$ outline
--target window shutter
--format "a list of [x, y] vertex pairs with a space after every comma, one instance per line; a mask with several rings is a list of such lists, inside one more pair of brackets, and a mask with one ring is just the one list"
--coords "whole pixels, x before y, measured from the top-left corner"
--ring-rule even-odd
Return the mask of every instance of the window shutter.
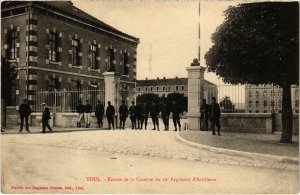
[[4, 42], [7, 46], [7, 48], [5, 50], [5, 54], [4, 54], [7, 60], [8, 58], [8, 50], [9, 52], [8, 43], [8, 33], [6, 28], [4, 31], [5, 32], [4, 35]]
[[46, 36], [47, 36], [46, 39], [46, 51], [45, 49], [46, 55], [46, 59], [51, 59], [49, 58], [50, 44], [50, 32], [47, 31]]
[[82, 56], [79, 55], [79, 54], [82, 50], [81, 46], [82, 47], [80, 40], [79, 42], [78, 40], [78, 50], [79, 50], [78, 54], [77, 58], [78, 56], [78, 65], [80, 65], [81, 67], [82, 63]]
[[88, 60], [88, 67], [91, 67], [92, 65], [92, 54], [91, 56], [92, 53], [91, 48], [91, 44], [89, 44], [89, 48], [88, 57], [89, 55]]
[[56, 48], [55, 47], [56, 55], [56, 61], [59, 62], [61, 61], [61, 52], [58, 51], [58, 48], [61, 47], [61, 38], [60, 38], [58, 33], [57, 32], [55, 36], [55, 40], [56, 44], [55, 42]]
[[97, 45], [96, 50], [96, 65], [99, 70], [100, 68], [100, 47], [99, 49]]
[[70, 42], [68, 43], [70, 43], [69, 50], [69, 64], [74, 65], [73, 62], [72, 58], [73, 59], [72, 43], [72, 38], [70, 38]]

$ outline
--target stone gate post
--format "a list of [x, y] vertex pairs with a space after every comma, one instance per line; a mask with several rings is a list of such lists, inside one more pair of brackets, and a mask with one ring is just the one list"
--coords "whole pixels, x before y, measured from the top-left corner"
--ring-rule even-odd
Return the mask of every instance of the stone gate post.
[[187, 115], [188, 119], [188, 129], [191, 130], [200, 130], [200, 108], [203, 94], [201, 90], [201, 84], [204, 78], [204, 74], [205, 68], [200, 66], [192, 66], [187, 68], [188, 74], [188, 111]]

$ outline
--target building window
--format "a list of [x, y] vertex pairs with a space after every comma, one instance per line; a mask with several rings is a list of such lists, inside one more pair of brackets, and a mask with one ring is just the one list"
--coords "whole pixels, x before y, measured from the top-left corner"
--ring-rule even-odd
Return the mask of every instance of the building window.
[[165, 87], [162, 87], [163, 92], [165, 89]]
[[170, 85], [168, 88], [169, 92], [171, 89]]
[[178, 88], [180, 87], [176, 86], [176, 90], [180, 89]]
[[295, 104], [296, 110], [299, 106], [299, 100], [297, 100], [296, 99]]
[[252, 101], [250, 101], [248, 103], [250, 108], [251, 106], [252, 108]]
[[90, 47], [90, 65], [92, 69], [99, 69], [97, 61], [97, 45], [93, 44], [91, 44]]
[[182, 86], [181, 89], [184, 90], [184, 86]]
[[80, 80], [72, 80], [71, 83], [71, 90], [81, 90], [81, 84]]
[[128, 53], [123, 53], [123, 62], [124, 66], [122, 67], [124, 67], [123, 72], [124, 75], [128, 75], [129, 73], [129, 60]]
[[49, 53], [48, 57], [49, 61], [56, 62], [57, 62], [58, 46], [58, 34], [53, 32], [52, 31], [49, 35]]
[[60, 88], [59, 82], [58, 78], [49, 78], [49, 80], [47, 80], [46, 85], [46, 90], [48, 91], [52, 91], [59, 90]]
[[142, 89], [138, 88], [138, 92], [139, 91]]
[[156, 91], [159, 91], [159, 87], [156, 87]]
[[112, 72], [115, 71], [115, 68], [113, 63], [115, 59], [114, 54], [114, 50], [112, 49], [108, 49], [107, 62], [107, 70]]
[[248, 93], [249, 98], [253, 97], [252, 96], [252, 92], [251, 89]]
[[267, 95], [267, 91], [265, 89], [263, 92], [263, 97], [266, 97]]
[[18, 34], [16, 29], [12, 29], [14, 30], [10, 30], [9, 29], [7, 38], [8, 40], [7, 39], [8, 47], [8, 59], [11, 60], [16, 60], [17, 56], [17, 46], [16, 48], [18, 38]]
[[259, 101], [256, 101], [255, 104], [256, 107], [259, 107]]
[[268, 103], [267, 104], [267, 100], [264, 100], [263, 105], [265, 107], [267, 107]]
[[150, 87], [150, 91], [154, 90], [152, 89], [154, 88]]
[[148, 88], [146, 86], [145, 91], [148, 91]]
[[256, 98], [259, 98], [259, 91], [256, 91], [255, 94]]
[[267, 113], [267, 110], [262, 111], [265, 113]]
[[79, 63], [80, 59], [78, 58], [80, 58], [79, 54], [80, 50], [80, 46], [79, 41], [78, 39], [72, 39], [72, 65], [74, 66], [78, 66], [81, 64]]
[[259, 110], [254, 111], [257, 113], [259, 113]]
[[249, 110], [249, 113], [252, 113], [252, 110]]
[[281, 108], [282, 106], [282, 100], [278, 100], [278, 107]]

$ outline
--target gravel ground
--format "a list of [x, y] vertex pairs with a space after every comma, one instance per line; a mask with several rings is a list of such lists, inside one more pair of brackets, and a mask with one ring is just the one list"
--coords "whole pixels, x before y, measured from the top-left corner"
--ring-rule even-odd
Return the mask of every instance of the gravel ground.
[[298, 136], [294, 135], [293, 139], [293, 143], [289, 144], [279, 143], [281, 134], [249, 134], [237, 133], [221, 132], [222, 136], [213, 136], [211, 131], [182, 131], [179, 135], [183, 138], [189, 141], [209, 146], [220, 148], [235, 150], [258, 153], [274, 155], [281, 156], [295, 157], [299, 157], [299, 145]]

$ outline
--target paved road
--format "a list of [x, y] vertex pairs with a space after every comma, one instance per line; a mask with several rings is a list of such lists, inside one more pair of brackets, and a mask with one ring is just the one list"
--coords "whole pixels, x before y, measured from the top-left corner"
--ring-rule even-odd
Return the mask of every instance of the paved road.
[[[3, 192], [24, 193], [29, 191], [39, 193], [51, 192], [56, 193], [174, 193], [227, 193], [231, 192], [238, 193], [297, 193], [298, 175], [298, 166], [268, 162], [219, 153], [214, 153], [189, 147], [175, 141], [176, 132], [160, 132], [148, 130], [136, 131], [127, 130], [123, 131], [116, 130], [114, 131], [101, 131], [43, 134], [28, 134], [6, 135], [2, 136], [2, 160], [2, 173], [6, 179], [2, 180]], [[103, 179], [107, 177], [137, 179], [137, 177], [148, 178], [169, 178], [194, 179], [192, 177], [217, 179], [213, 182], [203, 182], [183, 181], [179, 182], [169, 181], [131, 181], [120, 181], [108, 182]], [[52, 189], [47, 191], [39, 190], [12, 189], [13, 185], [17, 187], [34, 186], [46, 187], [55, 186], [61, 187], [72, 186], [74, 190], [58, 190]], [[89, 182], [85, 179], [90, 176], [96, 176], [104, 181], [100, 182]], [[85, 188], [76, 190], [75, 186]]]

